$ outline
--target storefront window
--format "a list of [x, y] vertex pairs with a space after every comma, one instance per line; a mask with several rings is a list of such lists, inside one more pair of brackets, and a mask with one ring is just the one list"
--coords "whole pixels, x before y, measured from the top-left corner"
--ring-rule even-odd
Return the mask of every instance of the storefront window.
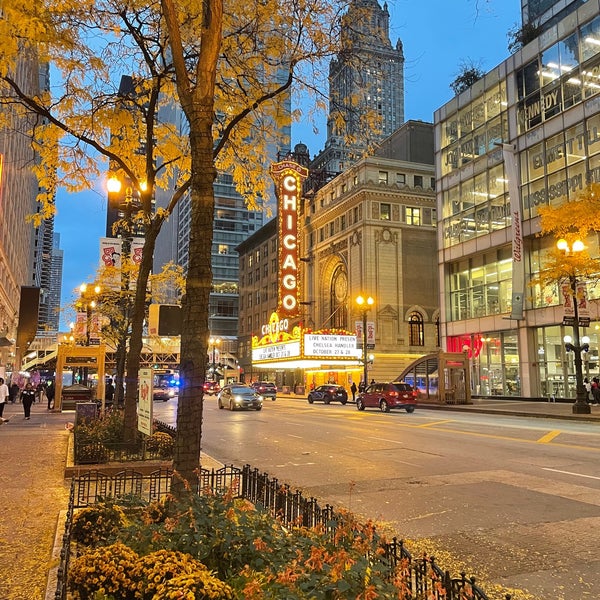
[[486, 333], [480, 333], [449, 338], [448, 343], [448, 351], [466, 351], [470, 360], [472, 391], [473, 395], [488, 396], [521, 396], [517, 334], [513, 331], [506, 332]]

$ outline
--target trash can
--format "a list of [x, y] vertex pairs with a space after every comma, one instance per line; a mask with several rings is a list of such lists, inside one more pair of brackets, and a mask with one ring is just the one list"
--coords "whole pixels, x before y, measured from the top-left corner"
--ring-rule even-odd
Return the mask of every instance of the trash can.
[[65, 387], [62, 389], [61, 398], [61, 410], [75, 410], [77, 402], [83, 402], [87, 403], [91, 402], [93, 394], [93, 390], [81, 384], [73, 384], [75, 385]]

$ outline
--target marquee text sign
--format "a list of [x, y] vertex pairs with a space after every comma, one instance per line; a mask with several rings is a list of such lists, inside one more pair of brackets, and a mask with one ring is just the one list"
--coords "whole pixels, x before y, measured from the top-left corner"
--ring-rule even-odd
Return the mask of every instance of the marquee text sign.
[[298, 313], [299, 303], [299, 293], [298, 270], [299, 254], [298, 231], [298, 214], [302, 188], [302, 181], [308, 176], [308, 170], [295, 162], [288, 160], [272, 164], [271, 173], [276, 185], [278, 202], [279, 275], [278, 280], [279, 299], [277, 311], [281, 318], [295, 317]]

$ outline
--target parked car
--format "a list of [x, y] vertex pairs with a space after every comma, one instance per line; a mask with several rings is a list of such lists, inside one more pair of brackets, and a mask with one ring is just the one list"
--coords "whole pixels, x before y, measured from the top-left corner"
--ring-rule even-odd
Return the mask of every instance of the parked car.
[[264, 398], [270, 398], [274, 401], [276, 400], [277, 388], [275, 384], [271, 382], [260, 381], [254, 382], [250, 385]]
[[227, 408], [232, 411], [236, 409], [253, 409], [260, 411], [263, 405], [263, 397], [255, 390], [249, 386], [241, 384], [231, 384], [223, 387], [218, 397], [218, 405], [219, 409]]
[[373, 383], [367, 386], [365, 390], [358, 395], [356, 402], [357, 409], [361, 411], [368, 407], [377, 407], [383, 412], [388, 412], [393, 408], [399, 408], [404, 409], [409, 413], [414, 412], [417, 401], [417, 392], [409, 384], [402, 382], [391, 382], [389, 383]]
[[214, 395], [218, 394], [221, 390], [219, 383], [215, 381], [205, 381], [203, 385], [203, 388], [204, 394]]
[[333, 384], [319, 386], [309, 392], [308, 397], [308, 401], [311, 405], [315, 401], [323, 401], [326, 405], [333, 401], [338, 401], [345, 405], [348, 399], [348, 394], [344, 387]]

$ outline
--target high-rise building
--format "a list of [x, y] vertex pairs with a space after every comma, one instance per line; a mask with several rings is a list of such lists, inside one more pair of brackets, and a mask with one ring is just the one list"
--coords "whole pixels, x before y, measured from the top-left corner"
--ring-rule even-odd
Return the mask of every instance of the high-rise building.
[[[14, 116], [18, 121], [13, 128], [0, 131], [0, 376], [18, 366], [19, 357], [26, 349], [16, 345], [21, 293], [23, 287], [32, 286], [34, 282], [34, 228], [27, 220], [28, 216], [35, 213], [38, 182], [31, 168], [37, 159], [30, 140], [25, 133], [33, 124], [15, 112]], [[23, 53], [18, 62], [13, 75], [18, 85], [29, 94], [39, 94], [41, 77], [37, 57]], [[4, 110], [12, 110], [6, 104]]]
[[62, 280], [64, 252], [60, 247], [60, 234], [55, 233], [53, 237], [51, 276], [48, 295], [48, 319], [50, 331], [58, 332], [59, 328], [61, 302]]
[[[442, 332], [444, 349], [468, 353], [472, 367], [473, 393], [483, 395], [538, 397], [575, 397], [574, 353], [568, 351], [562, 339], [573, 330], [562, 320], [565, 315], [559, 288], [542, 290], [529, 284], [544, 266], [546, 253], [556, 244], [551, 236], [539, 237], [538, 207], [573, 201], [591, 183], [600, 183], [600, 4], [598, 0], [559, 2], [523, 2], [523, 20], [540, 19], [544, 32], [435, 112], [437, 196], [439, 217], [438, 246]], [[588, 377], [598, 376], [600, 337], [600, 292], [588, 285], [591, 325], [581, 333], [590, 337], [590, 353], [586, 353], [584, 371]], [[591, 256], [599, 257], [598, 236], [594, 234], [586, 242]]]
[[342, 21], [341, 34], [341, 49], [337, 57], [330, 62], [329, 77], [329, 112], [327, 120], [327, 137], [324, 150], [315, 157], [311, 164], [312, 178], [317, 188], [336, 174], [340, 173], [361, 157], [370, 147], [389, 136], [404, 123], [404, 57], [402, 44], [399, 39], [393, 47], [389, 37], [389, 14], [386, 2], [382, 8], [376, 0], [352, 0]]
[[[266, 212], [247, 209], [243, 196], [237, 192], [231, 174], [220, 172], [214, 184], [215, 203], [211, 260], [213, 275], [212, 289], [209, 300], [209, 327], [211, 335], [222, 339], [222, 352], [234, 354], [237, 348], [239, 290], [239, 260], [236, 247], [265, 224], [267, 219]], [[159, 271], [163, 265], [171, 261], [187, 268], [189, 259], [189, 245], [191, 202], [189, 196], [181, 199], [167, 222], [165, 222], [157, 239], [154, 263], [155, 270]], [[289, 126], [284, 126], [272, 133], [273, 142], [268, 151], [271, 162], [275, 161], [279, 153], [289, 152], [291, 134]], [[291, 114], [291, 98], [287, 93], [280, 101], [283, 113]], [[181, 119], [181, 112], [174, 109], [168, 119], [183, 128], [187, 126]], [[168, 201], [168, 195], [157, 191], [156, 198], [157, 206], [164, 207]]]

